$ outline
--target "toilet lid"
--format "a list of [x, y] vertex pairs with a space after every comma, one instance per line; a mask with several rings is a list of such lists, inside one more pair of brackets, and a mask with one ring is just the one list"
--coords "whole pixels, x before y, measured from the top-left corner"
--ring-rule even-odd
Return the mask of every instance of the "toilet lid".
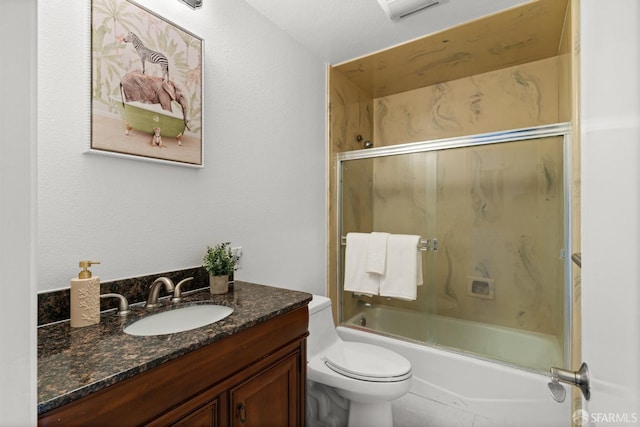
[[368, 344], [352, 342], [342, 342], [329, 348], [325, 354], [325, 364], [334, 371], [342, 375], [356, 379], [377, 382], [393, 382], [405, 380], [411, 376], [411, 366], [409, 360], [394, 352], [378, 346]]

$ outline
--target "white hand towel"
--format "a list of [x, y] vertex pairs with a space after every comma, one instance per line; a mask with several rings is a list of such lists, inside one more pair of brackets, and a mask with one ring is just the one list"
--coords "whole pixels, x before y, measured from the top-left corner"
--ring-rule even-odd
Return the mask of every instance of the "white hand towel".
[[386, 265], [386, 260], [387, 242], [389, 233], [373, 232], [370, 236], [368, 247], [365, 272], [372, 273], [381, 275], [385, 275]]
[[421, 257], [418, 256], [418, 245], [420, 242], [420, 236], [412, 235], [397, 235], [391, 234], [388, 239], [387, 250], [387, 263], [385, 275], [380, 278], [380, 295], [383, 296], [409, 300], [415, 300], [417, 297], [417, 287], [422, 281]]
[[368, 233], [348, 233], [346, 237], [345, 262], [344, 271], [344, 290], [367, 295], [377, 295], [379, 291], [379, 275], [365, 272], [365, 267], [370, 236]]

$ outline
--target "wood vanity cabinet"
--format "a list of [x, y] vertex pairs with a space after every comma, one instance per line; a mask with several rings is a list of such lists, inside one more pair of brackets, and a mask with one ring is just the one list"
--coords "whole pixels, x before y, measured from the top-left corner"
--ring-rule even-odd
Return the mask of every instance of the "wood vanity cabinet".
[[298, 426], [298, 412], [290, 409], [296, 406], [297, 393], [295, 393], [299, 369], [299, 358], [296, 354], [292, 354], [273, 366], [233, 388], [230, 392], [230, 407], [233, 412], [230, 417], [230, 425], [235, 427], [246, 426], [272, 426], [276, 427], [283, 426]]
[[289, 427], [304, 426], [306, 367], [306, 340], [308, 324], [308, 313], [306, 305], [211, 344], [39, 416], [39, 426], [57, 425], [180, 426], [232, 426], [236, 427], [265, 426]]

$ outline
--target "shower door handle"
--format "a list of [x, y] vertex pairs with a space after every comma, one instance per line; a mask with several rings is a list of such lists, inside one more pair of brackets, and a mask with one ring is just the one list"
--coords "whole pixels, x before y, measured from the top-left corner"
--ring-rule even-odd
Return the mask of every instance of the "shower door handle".
[[[559, 382], [579, 387], [584, 397], [588, 401], [590, 398], [589, 371], [587, 363], [583, 363], [578, 371], [570, 371], [559, 368], [553, 367], [550, 369], [551, 381], [549, 385], [550, 390], [552, 390], [552, 395], [556, 398], [552, 388], [557, 386]], [[564, 400], [563, 396], [562, 400]]]

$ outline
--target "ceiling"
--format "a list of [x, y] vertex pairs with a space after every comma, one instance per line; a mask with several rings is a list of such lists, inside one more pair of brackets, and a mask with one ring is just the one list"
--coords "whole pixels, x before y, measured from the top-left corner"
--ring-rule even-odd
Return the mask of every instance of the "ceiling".
[[409, 16], [397, 23], [392, 22], [387, 16], [376, 0], [244, 0], [250, 5], [304, 46], [314, 55], [333, 65], [365, 55], [493, 13], [528, 2], [530, 0], [440, 0], [440, 4]]

